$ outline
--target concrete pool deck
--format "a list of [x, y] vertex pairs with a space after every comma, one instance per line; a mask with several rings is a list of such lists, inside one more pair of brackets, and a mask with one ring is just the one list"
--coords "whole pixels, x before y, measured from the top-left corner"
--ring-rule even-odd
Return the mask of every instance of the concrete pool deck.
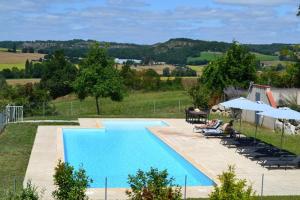
[[[259, 195], [260, 194], [261, 184], [261, 177], [264, 173], [264, 195], [300, 195], [300, 170], [267, 170], [254, 162], [235, 152], [235, 149], [230, 149], [220, 144], [220, 139], [207, 139], [203, 137], [198, 133], [192, 133], [193, 125], [186, 123], [184, 119], [146, 119], [149, 120], [161, 120], [169, 124], [169, 127], [161, 127], [149, 128], [149, 130], [184, 157], [196, 167], [216, 182], [217, 176], [227, 169], [229, 165], [235, 165], [238, 177], [247, 179], [253, 186]], [[59, 158], [63, 158], [63, 144], [61, 138], [61, 128], [67, 127], [95, 128], [103, 127], [100, 119], [91, 118], [93, 119], [79, 119], [80, 126], [39, 126], [37, 132], [26, 173], [24, 184], [29, 180], [40, 189], [46, 189], [43, 199], [52, 199], [51, 194], [54, 189], [53, 180], [54, 169]], [[213, 187], [188, 187], [187, 192], [187, 197], [207, 197]], [[125, 189], [108, 189], [108, 199], [126, 199]], [[92, 200], [104, 199], [104, 189], [88, 189], [87, 193]], [[138, 120], [146, 120], [144, 119], [135, 119]]]

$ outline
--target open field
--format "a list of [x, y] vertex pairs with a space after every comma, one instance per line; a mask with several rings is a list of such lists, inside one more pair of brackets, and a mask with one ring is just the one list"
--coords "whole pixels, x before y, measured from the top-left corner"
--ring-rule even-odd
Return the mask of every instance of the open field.
[[0, 51], [0, 70], [4, 69], [5, 68], [13, 68], [11, 67], [23, 68], [25, 67], [25, 63], [28, 58], [29, 62], [31, 60], [37, 60], [44, 57], [44, 54], [32, 53], [16, 53], [6, 52]]
[[202, 51], [198, 57], [189, 57], [187, 60], [187, 62], [191, 62], [200, 61], [206, 60], [210, 62], [211, 61], [215, 60], [223, 56], [223, 53], [219, 52], [206, 52], [204, 51], [203, 53]]
[[24, 85], [28, 83], [34, 83], [32, 84], [36, 83], [39, 83], [40, 81], [40, 79], [38, 78], [33, 78], [31, 79], [6, 79], [7, 84], [10, 85]]
[[[25, 174], [30, 155], [36, 132], [37, 127], [39, 124], [23, 123], [17, 124], [9, 124], [0, 135], [0, 167], [0, 193], [3, 194], [3, 190], [12, 189], [13, 191], [15, 183], [17, 190], [21, 188], [22, 184]], [[53, 125], [60, 125], [63, 123], [46, 123]], [[74, 123], [68, 123], [66, 124], [74, 125]], [[47, 125], [45, 124], [40, 124], [41, 125]]]
[[[213, 61], [223, 56], [223, 53], [221, 52], [201, 52], [199, 56], [200, 57], [189, 57], [187, 60], [187, 62], [200, 61], [206, 60], [210, 62], [211, 61]], [[257, 60], [264, 61], [279, 61], [279, 57], [277, 56], [269, 55], [253, 52], [251, 53], [255, 54]]]
[[255, 54], [257, 60], [264, 61], [278, 61], [279, 59], [279, 57], [278, 56], [268, 55], [263, 54], [259, 53], [252, 53]]
[[197, 66], [193, 65], [188, 65], [189, 69], [190, 67], [191, 69], [196, 71], [197, 72], [197, 76], [201, 77], [200, 76], [202, 75], [204, 68], [206, 65], [201, 65]]

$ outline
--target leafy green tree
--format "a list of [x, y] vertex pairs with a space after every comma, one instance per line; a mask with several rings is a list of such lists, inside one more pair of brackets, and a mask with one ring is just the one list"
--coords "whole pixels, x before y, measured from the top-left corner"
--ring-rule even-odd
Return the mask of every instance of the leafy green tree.
[[81, 100], [85, 99], [88, 95], [95, 97], [97, 110], [97, 114], [100, 115], [99, 99], [102, 97], [110, 97], [114, 101], [120, 101], [123, 99], [124, 87], [122, 78], [118, 70], [114, 68], [114, 61], [109, 57], [105, 48], [101, 48], [99, 44], [95, 43], [90, 49], [86, 58], [80, 63], [79, 68], [79, 74], [76, 79], [73, 86], [78, 96]]
[[163, 70], [163, 76], [168, 77], [170, 76], [170, 68], [169, 67], [165, 67]]
[[168, 178], [168, 174], [167, 170], [160, 171], [152, 167], [149, 172], [144, 172], [140, 170], [137, 171], [136, 175], [128, 175], [128, 183], [130, 186], [131, 190], [127, 190], [126, 193], [130, 200], [181, 200], [182, 195], [181, 194], [181, 188], [174, 184], [174, 178]]
[[240, 180], [236, 177], [235, 172], [235, 170], [233, 166], [229, 166], [229, 168], [227, 172], [223, 172], [223, 174], [218, 176], [219, 181], [220, 180], [221, 184], [220, 186], [216, 186], [214, 187], [214, 191], [209, 195], [210, 200], [254, 200], [255, 193], [253, 191], [252, 186], [247, 186], [247, 181], [245, 180]]
[[136, 70], [132, 69], [128, 63], [126, 63], [126, 64], [122, 66], [122, 68], [120, 72], [120, 74], [124, 81], [124, 84], [127, 88], [132, 89], [140, 89], [141, 85], [141, 80], [138, 76]]
[[202, 83], [208, 86], [208, 88], [221, 93], [223, 89], [229, 86], [233, 86], [243, 88], [247, 88], [250, 81], [254, 81], [256, 78], [256, 68], [255, 55], [251, 54], [246, 47], [241, 45], [236, 42], [235, 41], [227, 51], [223, 57], [217, 60], [212, 62], [204, 69], [203, 74], [201, 80]]
[[159, 74], [154, 70], [152, 69], [146, 69], [148, 70], [144, 70], [141, 72], [140, 73], [142, 85], [142, 88], [145, 90], [158, 90], [160, 88], [161, 82]]
[[61, 96], [68, 94], [73, 91], [72, 84], [76, 77], [77, 73], [77, 68], [65, 58], [63, 51], [56, 51], [50, 58], [49, 60], [45, 62], [45, 70], [40, 82], [42, 87], [49, 90], [51, 95], [54, 99]]
[[193, 87], [188, 91], [190, 96], [191, 96], [193, 101], [193, 105], [198, 108], [202, 108], [200, 109], [206, 110], [210, 107], [210, 103], [209, 105], [211, 98], [211, 92], [205, 85], [201, 84], [197, 84], [197, 85]]
[[300, 4], [299, 6], [297, 16], [300, 16]]
[[87, 188], [90, 184], [92, 181], [86, 174], [85, 170], [81, 168], [77, 171], [71, 166], [67, 163], [64, 163], [60, 161], [59, 162], [55, 169], [54, 179], [54, 183], [57, 188], [52, 194], [55, 199], [58, 200], [87, 200], [88, 198], [85, 193]]

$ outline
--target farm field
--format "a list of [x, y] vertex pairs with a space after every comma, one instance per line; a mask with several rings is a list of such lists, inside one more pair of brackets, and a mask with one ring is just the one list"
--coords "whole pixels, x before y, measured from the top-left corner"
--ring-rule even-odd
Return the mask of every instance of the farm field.
[[[207, 60], [208, 62], [213, 61], [223, 56], [223, 53], [221, 52], [201, 52], [199, 56], [200, 57], [189, 57], [187, 60], [187, 62], [200, 61]], [[279, 57], [278, 56], [262, 54], [261, 53], [251, 52], [256, 55], [257, 60], [264, 61], [279, 61]]]
[[206, 60], [210, 62], [211, 61], [215, 60], [221, 57], [222, 57], [223, 53], [221, 52], [201, 52], [199, 56], [200, 57], [189, 57], [187, 60], [187, 62], [191, 62], [200, 61]]
[[31, 79], [6, 79], [7, 84], [10, 85], [24, 85], [28, 83], [34, 83], [32, 84], [36, 83], [39, 83], [40, 81], [40, 79], [36, 78], [37, 79], [33, 78]]
[[206, 65], [197, 65], [199, 66], [193, 65], [188, 65], [189, 69], [190, 67], [191, 69], [196, 71], [197, 72], [197, 76], [200, 77], [202, 75], [204, 68]]
[[32, 53], [18, 53], [4, 52], [2, 47], [2, 52], [0, 49], [0, 70], [1, 70], [5, 68], [10, 68], [15, 67], [20, 68], [20, 69], [25, 67], [25, 63], [27, 59], [30, 60], [37, 60], [44, 57], [44, 54]]

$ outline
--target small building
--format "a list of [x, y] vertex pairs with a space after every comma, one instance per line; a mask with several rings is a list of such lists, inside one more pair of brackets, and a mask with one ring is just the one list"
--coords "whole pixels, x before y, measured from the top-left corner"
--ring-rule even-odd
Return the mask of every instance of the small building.
[[[275, 108], [281, 105], [281, 102], [285, 100], [286, 99], [292, 99], [296, 101], [299, 106], [300, 102], [300, 89], [296, 88], [271, 88], [271, 87], [267, 85], [251, 84], [248, 91], [247, 99], [251, 100], [252, 101], [261, 101], [268, 105], [269, 105]], [[275, 127], [275, 123], [276, 119], [271, 118], [267, 117], [260, 117], [256, 115], [254, 111], [245, 111], [245, 109], [242, 113], [242, 119], [251, 123], [254, 123], [259, 122], [259, 124], [265, 127], [274, 129], [273, 128]]]
[[114, 62], [115, 60], [115, 63], [120, 64], [124, 64], [129, 61], [134, 63], [135, 64], [141, 64], [142, 62], [142, 60], [132, 59], [123, 59], [115, 58]]

